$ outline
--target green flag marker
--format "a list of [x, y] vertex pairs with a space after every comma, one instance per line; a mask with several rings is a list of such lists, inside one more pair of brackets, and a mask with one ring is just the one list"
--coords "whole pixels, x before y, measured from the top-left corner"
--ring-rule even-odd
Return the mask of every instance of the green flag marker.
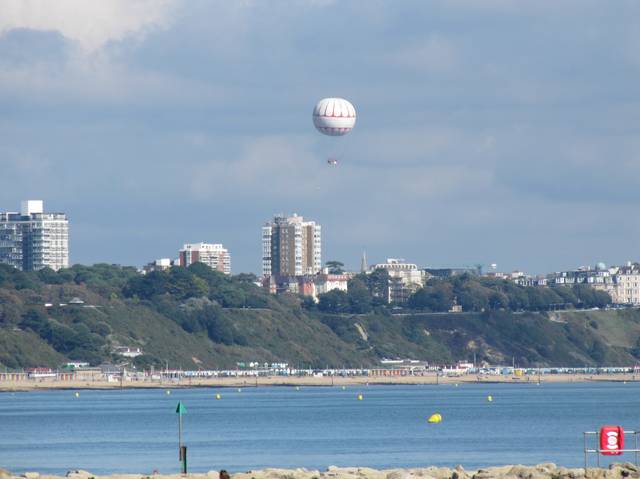
[[182, 422], [182, 417], [186, 412], [186, 408], [181, 401], [179, 401], [176, 408], [176, 412], [179, 416], [178, 426], [179, 446], [179, 460], [182, 465], [182, 473], [185, 474], [187, 473], [187, 460], [186, 453], [187, 449], [186, 446], [183, 446], [182, 431], [183, 427]]

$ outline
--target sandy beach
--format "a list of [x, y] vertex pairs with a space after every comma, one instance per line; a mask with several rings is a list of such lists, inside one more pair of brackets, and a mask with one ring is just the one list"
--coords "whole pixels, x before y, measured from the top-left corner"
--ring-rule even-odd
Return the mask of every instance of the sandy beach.
[[275, 376], [252, 378], [240, 377], [194, 378], [170, 381], [152, 381], [126, 380], [122, 382], [97, 381], [32, 379], [16, 381], [6, 380], [0, 382], [0, 391], [24, 391], [54, 389], [94, 389], [151, 388], [167, 389], [197, 387], [227, 387], [294, 386], [303, 387], [326, 386], [364, 387], [368, 385], [395, 384], [410, 385], [439, 384], [448, 385], [478, 383], [505, 383], [509, 384], [536, 383], [611, 382], [632, 382], [640, 380], [640, 375], [628, 374], [549, 374], [540, 376], [480, 375], [472, 374], [457, 376], [438, 376], [432, 374], [417, 376], [359, 376], [355, 377]]
[[[249, 471], [232, 474], [232, 479], [419, 479], [587, 479], [633, 479], [640, 478], [640, 470], [636, 465], [629, 463], [613, 464], [608, 468], [568, 468], [549, 463], [534, 466], [508, 465], [468, 471], [460, 466], [454, 468], [434, 467], [380, 470], [356, 467], [330, 467], [324, 471], [301, 469], [266, 469], [258, 471]], [[97, 476], [87, 471], [69, 471], [65, 476], [43, 475], [36, 472], [29, 472], [15, 476], [7, 471], [0, 470], [0, 478], [31, 479], [61, 479], [65, 477], [69, 479], [176, 479], [187, 477], [194, 479], [219, 479], [219, 473], [216, 469], [209, 472], [183, 475], [179, 474], [161, 474], [157, 472], [130, 474], [116, 474], [108, 476]]]

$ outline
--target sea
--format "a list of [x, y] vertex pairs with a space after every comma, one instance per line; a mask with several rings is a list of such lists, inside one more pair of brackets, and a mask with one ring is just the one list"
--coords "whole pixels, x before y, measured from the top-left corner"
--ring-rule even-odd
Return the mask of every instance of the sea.
[[[179, 473], [177, 403], [181, 400], [187, 411], [182, 415], [184, 444], [187, 448], [189, 472], [225, 469], [234, 472], [261, 469], [266, 467], [324, 469], [331, 465], [387, 468], [461, 465], [467, 469], [506, 464], [534, 464], [548, 462], [575, 468], [584, 465], [584, 431], [594, 431], [605, 425], [619, 425], [630, 431], [640, 427], [640, 383], [631, 382], [543, 384], [376, 385], [357, 387], [267, 387], [168, 389], [70, 390], [0, 393], [0, 467], [18, 473], [29, 471], [60, 474], [78, 468], [98, 474], [123, 473]], [[632, 453], [622, 457], [600, 458], [601, 463], [636, 460]], [[439, 424], [426, 422], [434, 412], [443, 416]], [[627, 449], [634, 444], [634, 435], [626, 435]], [[596, 465], [596, 456], [589, 455], [589, 465]], [[595, 438], [589, 437], [589, 447], [595, 447]]]

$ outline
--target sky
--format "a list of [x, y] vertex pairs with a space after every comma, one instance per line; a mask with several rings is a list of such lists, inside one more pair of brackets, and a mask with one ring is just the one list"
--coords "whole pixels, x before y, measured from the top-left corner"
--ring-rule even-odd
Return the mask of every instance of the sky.
[[[185, 242], [223, 243], [231, 251], [233, 272], [261, 272], [261, 225], [278, 213], [296, 213], [323, 225], [323, 261], [338, 260], [357, 270], [363, 250], [371, 264], [398, 257], [426, 268], [496, 263], [499, 270], [543, 273], [603, 262], [611, 265], [640, 259], [640, 131], [640, 3], [635, 0], [482, 0], [110, 0], [0, 0], [0, 211], [17, 211], [22, 199], [44, 199], [46, 211], [64, 211], [70, 219], [71, 262], [87, 264], [102, 262], [140, 266], [160, 257], [174, 257]], [[340, 139], [323, 136], [313, 128], [311, 114], [316, 101], [333, 96], [348, 98], [359, 113], [354, 131]], [[337, 168], [326, 164], [329, 157], [340, 159]]]

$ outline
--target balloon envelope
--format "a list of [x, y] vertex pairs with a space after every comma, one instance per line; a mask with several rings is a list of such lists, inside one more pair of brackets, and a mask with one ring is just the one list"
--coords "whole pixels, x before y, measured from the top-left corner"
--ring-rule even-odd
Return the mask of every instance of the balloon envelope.
[[313, 113], [313, 121], [316, 128], [322, 133], [329, 136], [342, 136], [350, 132], [355, 125], [356, 119], [356, 111], [352, 104], [347, 100], [340, 98], [326, 98], [319, 101], [315, 107]]

